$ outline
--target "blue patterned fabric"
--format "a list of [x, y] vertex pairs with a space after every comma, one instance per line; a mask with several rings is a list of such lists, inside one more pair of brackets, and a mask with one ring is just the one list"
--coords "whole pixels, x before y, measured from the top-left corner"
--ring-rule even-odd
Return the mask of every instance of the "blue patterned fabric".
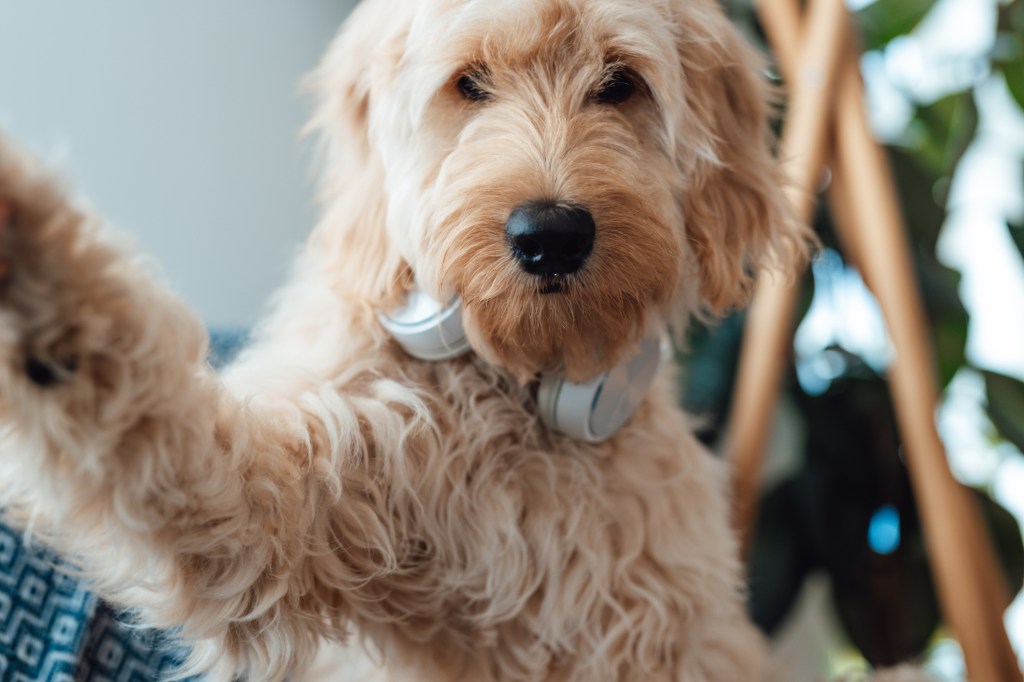
[[[26, 545], [20, 532], [0, 522], [0, 679], [4, 682], [150, 682], [171, 676], [185, 655], [165, 633], [131, 626], [128, 618], [100, 600], [64, 571], [59, 557], [37, 544]], [[211, 333], [211, 362], [218, 366], [231, 358], [245, 340], [245, 334], [238, 332]]]
[[170, 640], [157, 631], [127, 627], [122, 617], [62, 570], [62, 563], [55, 554], [37, 545], [25, 546], [20, 533], [0, 524], [0, 680], [15, 682], [147, 682], [168, 678], [185, 654], [176, 648]]

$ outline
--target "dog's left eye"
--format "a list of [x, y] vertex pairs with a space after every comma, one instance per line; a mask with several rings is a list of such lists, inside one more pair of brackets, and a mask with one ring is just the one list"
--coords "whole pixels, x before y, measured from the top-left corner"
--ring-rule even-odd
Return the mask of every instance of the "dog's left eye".
[[625, 68], [616, 68], [606, 75], [599, 88], [594, 95], [594, 100], [599, 103], [606, 104], [621, 104], [631, 98], [636, 92], [638, 88], [636, 77], [632, 72]]
[[457, 81], [456, 86], [463, 97], [467, 100], [477, 102], [484, 101], [490, 98], [490, 93], [482, 87], [479, 81], [481, 77], [479, 73], [474, 72], [462, 75]]

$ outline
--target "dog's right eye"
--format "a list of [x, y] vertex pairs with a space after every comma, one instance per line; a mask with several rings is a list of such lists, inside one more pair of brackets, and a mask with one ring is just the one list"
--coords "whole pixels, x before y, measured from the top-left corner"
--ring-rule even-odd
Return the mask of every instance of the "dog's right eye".
[[479, 80], [480, 74], [475, 72], [462, 75], [458, 80], [456, 85], [463, 98], [469, 101], [477, 102], [484, 101], [490, 98], [490, 93], [481, 86]]
[[618, 67], [613, 69], [608, 73], [593, 97], [598, 103], [616, 105], [624, 103], [636, 93], [639, 87], [637, 76], [629, 69], [622, 67]]

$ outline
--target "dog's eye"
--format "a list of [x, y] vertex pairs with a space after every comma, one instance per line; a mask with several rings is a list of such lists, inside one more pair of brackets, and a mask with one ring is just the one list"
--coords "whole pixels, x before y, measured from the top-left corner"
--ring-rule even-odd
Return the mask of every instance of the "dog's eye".
[[457, 81], [456, 86], [463, 97], [467, 100], [475, 102], [485, 101], [491, 97], [491, 94], [481, 86], [480, 81], [481, 75], [477, 72], [463, 74]]
[[636, 93], [638, 86], [636, 78], [630, 70], [623, 68], [616, 68], [607, 74], [594, 96], [595, 102], [614, 105], [623, 103], [628, 100]]

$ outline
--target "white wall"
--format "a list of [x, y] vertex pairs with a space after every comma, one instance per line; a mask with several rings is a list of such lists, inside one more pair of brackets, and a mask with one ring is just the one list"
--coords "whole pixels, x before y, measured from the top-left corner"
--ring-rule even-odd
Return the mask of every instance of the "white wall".
[[271, 0], [161, 1], [114, 0], [2, 2], [0, 25], [0, 128], [63, 167], [80, 190], [121, 230], [130, 233], [161, 266], [169, 282], [212, 325], [250, 325], [283, 277], [293, 253], [315, 219], [309, 143], [297, 139], [312, 102], [296, 88], [301, 75], [312, 69], [355, 0], [308, 0], [298, 3]]

